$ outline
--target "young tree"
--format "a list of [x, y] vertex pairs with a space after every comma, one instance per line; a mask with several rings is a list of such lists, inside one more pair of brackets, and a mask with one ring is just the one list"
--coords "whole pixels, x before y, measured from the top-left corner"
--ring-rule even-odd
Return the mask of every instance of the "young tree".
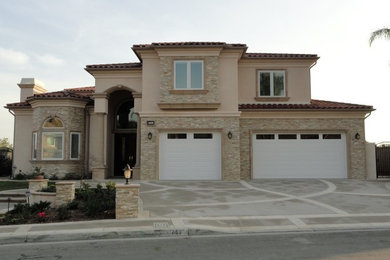
[[8, 138], [0, 138], [0, 147], [4, 147], [11, 148], [12, 150], [12, 145], [9, 141]]
[[369, 45], [371, 46], [374, 41], [379, 38], [384, 38], [388, 40], [390, 40], [390, 28], [385, 28], [377, 30], [373, 32], [372, 32], [371, 36], [369, 40]]

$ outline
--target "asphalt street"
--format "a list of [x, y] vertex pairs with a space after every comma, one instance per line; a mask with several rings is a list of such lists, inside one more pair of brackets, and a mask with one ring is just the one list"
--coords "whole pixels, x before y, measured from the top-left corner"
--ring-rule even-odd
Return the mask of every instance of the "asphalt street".
[[343, 259], [390, 259], [390, 230], [380, 230], [378, 231], [350, 231], [328, 232], [299, 232], [241, 235], [223, 235], [176, 238], [178, 237], [99, 240], [33, 243], [4, 245], [0, 246], [1, 259], [114, 259], [168, 259], [172, 260], [179, 259], [262, 259], [266, 260], [277, 259], [287, 259], [291, 260], [298, 259], [330, 259], [334, 260]]

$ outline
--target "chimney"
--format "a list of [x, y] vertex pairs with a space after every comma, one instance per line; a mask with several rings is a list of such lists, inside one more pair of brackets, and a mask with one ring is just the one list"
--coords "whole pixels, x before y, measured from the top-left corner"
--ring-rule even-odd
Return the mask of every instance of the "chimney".
[[22, 78], [20, 83], [18, 85], [20, 88], [20, 102], [24, 102], [27, 98], [28, 97], [32, 96], [35, 94], [45, 93], [46, 91], [46, 89], [44, 87], [44, 83], [34, 78]]

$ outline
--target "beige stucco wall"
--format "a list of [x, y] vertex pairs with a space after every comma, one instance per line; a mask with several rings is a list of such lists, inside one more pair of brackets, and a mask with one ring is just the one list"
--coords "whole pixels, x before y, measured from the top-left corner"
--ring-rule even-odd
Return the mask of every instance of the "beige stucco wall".
[[13, 161], [13, 165], [16, 175], [20, 170], [24, 173], [31, 173], [32, 171], [31, 159], [32, 153], [32, 109], [14, 109], [15, 116], [14, 129], [14, 140]]
[[[284, 70], [286, 74], [286, 94], [289, 99], [284, 101], [270, 100], [271, 103], [294, 103], [299, 104], [310, 103], [311, 98], [310, 75], [310, 67], [314, 61], [285, 61], [281, 60], [277, 61], [269, 60], [259, 60], [243, 59], [239, 61], [238, 70], [238, 84], [239, 92], [238, 103], [257, 103], [256, 98], [258, 89], [257, 74], [257, 70]], [[260, 101], [264, 103], [268, 101]]]
[[[240, 139], [239, 122], [239, 117], [192, 117], [151, 117], [141, 118], [141, 167], [140, 174], [141, 180], [159, 180], [158, 170], [159, 163], [158, 159], [159, 143], [159, 133], [171, 130], [194, 131], [213, 131], [221, 133], [222, 153], [222, 176], [223, 180], [239, 180], [240, 164], [239, 137]], [[155, 127], [146, 126], [146, 120], [151, 120], [155, 121]], [[233, 135], [232, 139], [227, 139], [227, 134], [230, 130]], [[154, 135], [151, 141], [147, 138], [149, 131]]]
[[375, 143], [368, 143], [367, 141], [366, 146], [366, 161], [367, 179], [370, 180], [375, 180], [377, 179], [376, 162], [376, 149]]
[[[307, 115], [295, 115], [291, 112], [287, 118], [285, 113], [283, 118], [283, 113], [274, 112], [270, 112], [266, 118], [254, 118], [249, 111], [242, 114], [240, 121], [240, 134], [241, 138], [240, 142], [241, 156], [241, 179], [251, 179], [252, 174], [251, 157], [251, 139], [252, 133], [263, 132], [298, 131], [325, 131], [342, 132], [346, 133], [347, 143], [348, 177], [355, 179], [366, 179], [366, 150], [364, 132], [364, 116], [347, 118], [334, 114], [332, 119], [332, 112], [325, 114], [307, 113]], [[355, 133], [359, 133], [361, 137], [359, 140], [354, 139]], [[309, 114], [313, 114], [311, 119]]]

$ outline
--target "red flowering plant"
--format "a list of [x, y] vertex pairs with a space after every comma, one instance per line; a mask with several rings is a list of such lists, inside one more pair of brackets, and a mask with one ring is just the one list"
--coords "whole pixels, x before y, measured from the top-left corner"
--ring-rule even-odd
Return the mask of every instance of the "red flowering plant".
[[39, 212], [38, 211], [37, 216], [39, 222], [43, 222], [47, 220], [48, 218], [48, 214], [46, 212], [42, 211], [43, 212]]

